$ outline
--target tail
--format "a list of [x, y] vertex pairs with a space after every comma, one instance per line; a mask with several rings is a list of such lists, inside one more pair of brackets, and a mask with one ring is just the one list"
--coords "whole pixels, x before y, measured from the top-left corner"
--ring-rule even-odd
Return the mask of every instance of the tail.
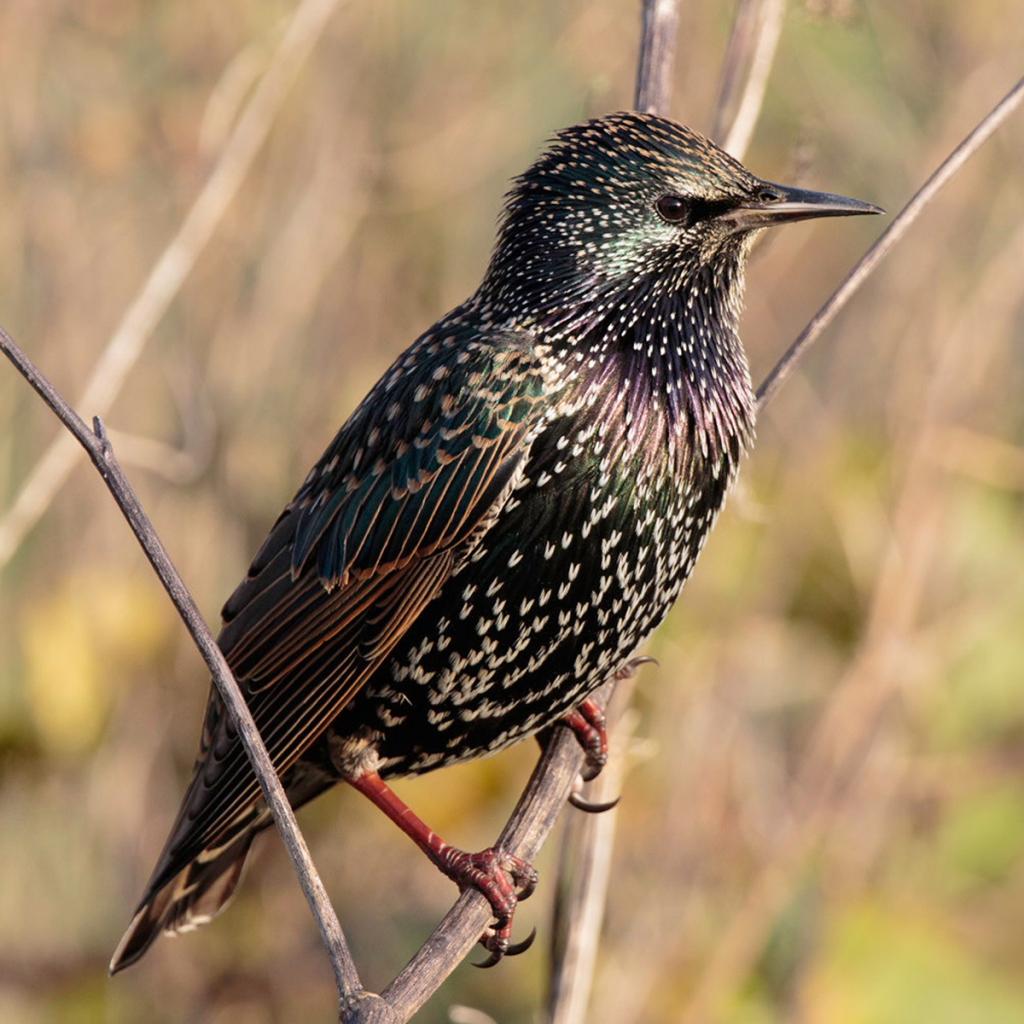
[[204, 852], [165, 883], [145, 896], [112, 958], [109, 969], [111, 975], [139, 960], [161, 932], [174, 933], [185, 932], [208, 922], [225, 908], [232, 896], [240, 878], [246, 858], [257, 829], [248, 829], [219, 848]]

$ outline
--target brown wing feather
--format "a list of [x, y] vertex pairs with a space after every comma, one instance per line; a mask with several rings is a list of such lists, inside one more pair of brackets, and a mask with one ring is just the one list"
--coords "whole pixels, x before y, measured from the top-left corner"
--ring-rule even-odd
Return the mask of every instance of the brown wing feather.
[[[317, 632], [315, 626], [289, 631], [284, 643], [275, 642], [279, 634], [272, 612], [260, 618], [239, 640], [246, 657], [240, 662], [233, 649], [225, 653], [247, 696], [256, 723], [278, 773], [283, 776], [313, 739], [324, 730], [379, 665], [452, 568], [452, 555], [447, 551], [410, 565], [405, 569], [352, 583], [328, 593], [315, 578], [292, 585], [317, 593], [318, 601], [308, 613], [315, 624], [331, 623], [328, 629]], [[212, 691], [204, 735], [209, 737], [154, 877], [154, 888], [210, 844], [216, 844], [259, 795], [259, 785], [218, 695]]]
[[[526, 460], [528, 435], [539, 414], [544, 388], [528, 335], [487, 335], [464, 326], [449, 326], [441, 337], [425, 335], [381, 381], [343, 428], [258, 552], [248, 575], [225, 605], [223, 627], [218, 641], [244, 693], [267, 749], [293, 800], [308, 799], [329, 784], [330, 778], [291, 778], [290, 770], [378, 667], [492, 521]], [[221, 850], [248, 849], [244, 837], [265, 824], [257, 781], [217, 692], [211, 688], [199, 752], [190, 785], [123, 947], [140, 955], [158, 928], [204, 919], [212, 911], [197, 893], [230, 893], [241, 864], [222, 862]], [[390, 409], [402, 409], [402, 423], [390, 422]]]

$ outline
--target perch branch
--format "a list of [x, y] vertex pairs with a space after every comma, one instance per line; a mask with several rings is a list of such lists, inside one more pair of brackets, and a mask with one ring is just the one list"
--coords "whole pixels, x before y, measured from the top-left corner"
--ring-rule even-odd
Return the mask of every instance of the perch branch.
[[[529, 861], [535, 858], [565, 804], [573, 782], [582, 767], [583, 754], [579, 744], [568, 729], [556, 727], [512, 815], [497, 841], [497, 847]], [[474, 946], [492, 914], [486, 899], [476, 890], [466, 890], [424, 945], [382, 994], [403, 1020], [407, 1020]], [[612, 685], [607, 684], [591, 696], [603, 705], [608, 699]]]
[[[92, 431], [55, 388], [1, 327], [0, 348], [89, 455], [132, 529], [205, 660], [216, 685], [231, 714], [294, 867], [329, 954], [342, 1006], [370, 998], [364, 993], [338, 919], [330, 903], [284, 791], [243, 696], [213, 636], [122, 471], [99, 417], [95, 417]], [[351, 1020], [388, 1020], [363, 1016]]]
[[[102, 417], [108, 412], [132, 367], [233, 200], [268, 135], [272, 122], [300, 71], [340, 0], [302, 0], [269, 62], [267, 69], [243, 110], [215, 166], [173, 239], [167, 246], [124, 315], [100, 357], [76, 405]], [[62, 432], [50, 445], [29, 476], [6, 514], [0, 520], [0, 569], [13, 555], [24, 536], [45, 512], [75, 464], [77, 449], [70, 435]]]
[[758, 412], [762, 411], [792, 372], [797, 363], [882, 260], [903, 236], [924, 209], [1024, 99], [1024, 78], [1022, 78], [976, 126], [927, 180], [824, 304], [768, 374], [757, 390]]

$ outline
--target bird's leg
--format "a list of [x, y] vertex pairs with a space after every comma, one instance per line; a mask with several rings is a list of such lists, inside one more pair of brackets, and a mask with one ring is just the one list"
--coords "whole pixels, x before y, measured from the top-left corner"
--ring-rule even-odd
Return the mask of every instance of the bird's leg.
[[487, 967], [497, 963], [505, 955], [514, 955], [525, 951], [533, 942], [535, 931], [522, 943], [510, 944], [512, 919], [517, 902], [528, 898], [534, 891], [538, 877], [532, 866], [520, 858], [499, 849], [489, 848], [477, 853], [468, 853], [447, 844], [417, 816], [383, 781], [375, 771], [365, 771], [345, 779], [349, 784], [369, 799], [409, 836], [434, 864], [462, 890], [472, 887], [481, 892], [489, 902], [495, 921], [480, 940], [491, 955], [487, 962], [476, 965]]
[[562, 717], [558, 723], [571, 729], [584, 751], [585, 758], [583, 768], [576, 779], [567, 801], [574, 807], [588, 813], [600, 813], [612, 809], [619, 802], [618, 798], [611, 801], [598, 803], [587, 800], [579, 792], [581, 785], [597, 776], [607, 762], [608, 750], [606, 724], [606, 717], [597, 703], [590, 698], [586, 698], [577, 709]]
[[[598, 803], [586, 800], [578, 791], [580, 785], [595, 778], [606, 764], [608, 755], [607, 722], [604, 712], [594, 700], [587, 697], [577, 709], [562, 717], [560, 722], [571, 729], [585, 752], [584, 767], [569, 798], [570, 804], [580, 810], [590, 813], [601, 813], [615, 807], [619, 803], [619, 798], [610, 801]], [[626, 662], [615, 674], [615, 681], [631, 678], [639, 667], [648, 663], [656, 663], [656, 659], [649, 656], [642, 656]]]
[[598, 775], [606, 763], [608, 755], [607, 728], [606, 718], [602, 709], [593, 699], [588, 697], [578, 707], [561, 718], [560, 723], [571, 729], [584, 752], [585, 758], [581, 776], [584, 781], [590, 781]]

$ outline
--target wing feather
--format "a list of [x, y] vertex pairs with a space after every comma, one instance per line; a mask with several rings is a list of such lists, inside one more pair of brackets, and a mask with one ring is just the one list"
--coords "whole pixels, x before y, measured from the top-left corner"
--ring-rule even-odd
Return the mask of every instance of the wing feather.
[[[220, 644], [240, 684], [276, 768], [282, 776], [341, 713], [354, 694], [381, 665], [492, 520], [528, 454], [530, 432], [542, 416], [543, 380], [528, 336], [480, 332], [456, 323], [425, 336], [396, 363], [342, 428], [258, 552], [247, 576], [225, 605]], [[200, 751], [189, 788], [142, 904], [204, 850], [224, 845], [259, 795], [259, 786], [216, 691], [211, 689]]]

